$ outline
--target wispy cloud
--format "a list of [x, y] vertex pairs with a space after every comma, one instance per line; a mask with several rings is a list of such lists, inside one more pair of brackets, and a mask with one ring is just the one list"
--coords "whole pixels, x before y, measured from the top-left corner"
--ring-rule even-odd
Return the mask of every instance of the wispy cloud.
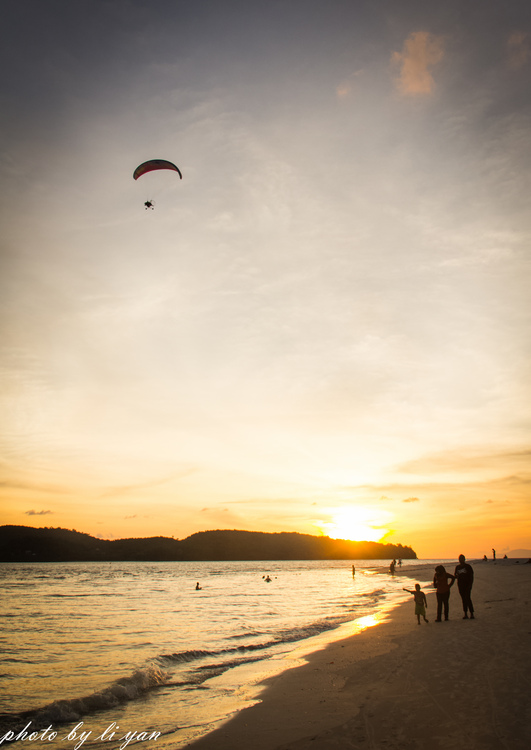
[[390, 496], [415, 493], [401, 502], [415, 502], [422, 495], [427, 500], [445, 496], [461, 497], [466, 494], [470, 497], [474, 496], [481, 502], [485, 502], [484, 497], [494, 496], [496, 501], [504, 501], [504, 498], [510, 496], [514, 502], [527, 501], [531, 482], [531, 476], [522, 473], [501, 476], [496, 478], [474, 479], [467, 481], [436, 479], [432, 481], [425, 479], [408, 483], [395, 482], [383, 485], [362, 485], [350, 488], [366, 495], [379, 493], [383, 491]]
[[234, 513], [226, 507], [203, 507], [200, 512], [204, 514], [202, 518], [203, 525], [208, 524], [210, 528], [223, 528], [248, 529], [249, 526], [245, 519]]
[[519, 31], [511, 34], [507, 42], [507, 61], [508, 67], [512, 70], [520, 70], [531, 58], [531, 42], [529, 34]]
[[468, 473], [483, 469], [506, 471], [509, 466], [516, 470], [525, 471], [529, 464], [531, 457], [531, 451], [527, 450], [515, 451], [492, 452], [467, 449], [469, 450], [447, 451], [422, 457], [400, 465], [398, 469], [401, 473], [423, 475], [447, 473]]
[[34, 510], [27, 510], [29, 511], [25, 511], [25, 515], [32, 516], [39, 516], [53, 514], [53, 512], [49, 510], [36, 511]]
[[441, 61], [444, 55], [443, 37], [433, 35], [424, 31], [419, 31], [411, 34], [405, 42], [402, 52], [394, 52], [391, 59], [394, 65], [400, 66], [400, 75], [396, 81], [397, 88], [402, 94], [411, 96], [420, 95], [428, 95], [433, 92], [435, 85], [430, 69]]
[[171, 475], [143, 482], [133, 483], [128, 485], [114, 486], [106, 489], [99, 497], [115, 497], [150, 489], [187, 477], [196, 472], [197, 468], [192, 466], [181, 471]]
[[3, 481], [0, 481], [0, 490], [4, 489], [7, 490], [29, 490], [33, 492], [37, 492], [59, 494], [65, 494], [69, 492], [67, 488], [56, 485], [45, 485], [27, 481], [12, 479], [7, 479]]
[[346, 99], [350, 97], [352, 93], [353, 89], [353, 81], [363, 73], [363, 70], [358, 70], [351, 75], [336, 86], [336, 95], [338, 99]]
[[408, 497], [410, 498], [406, 498], [401, 502], [406, 503], [420, 502], [420, 499], [417, 497]]
[[344, 81], [336, 87], [336, 94], [339, 99], [344, 99], [350, 96], [352, 89], [351, 85], [349, 81]]

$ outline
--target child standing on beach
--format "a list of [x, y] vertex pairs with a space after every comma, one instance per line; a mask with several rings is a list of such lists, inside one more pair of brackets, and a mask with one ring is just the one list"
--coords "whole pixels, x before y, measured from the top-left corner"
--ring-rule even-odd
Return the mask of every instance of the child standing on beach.
[[415, 585], [415, 591], [404, 588], [403, 590], [409, 593], [413, 594], [415, 605], [415, 615], [417, 616], [418, 624], [420, 626], [420, 617], [422, 616], [425, 622], [428, 623], [426, 616], [427, 601], [425, 593], [421, 591], [420, 583]]

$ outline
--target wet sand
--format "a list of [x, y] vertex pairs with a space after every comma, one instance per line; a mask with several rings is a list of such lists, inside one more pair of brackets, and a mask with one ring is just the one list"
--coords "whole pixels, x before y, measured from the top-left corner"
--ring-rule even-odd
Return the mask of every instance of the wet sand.
[[[475, 581], [472, 593], [476, 619], [464, 621], [457, 585], [451, 589], [449, 622], [435, 623], [436, 596], [427, 590], [429, 624], [417, 625], [412, 600], [393, 610], [388, 620], [307, 657], [307, 663], [267, 680], [258, 704], [247, 708], [202, 739], [187, 746], [192, 750], [441, 750], [529, 750], [531, 746], [531, 702], [528, 696], [531, 678], [531, 565], [489, 561], [474, 563]], [[420, 574], [420, 581], [431, 575], [432, 566]], [[410, 578], [404, 577], [404, 585], [413, 588]]]

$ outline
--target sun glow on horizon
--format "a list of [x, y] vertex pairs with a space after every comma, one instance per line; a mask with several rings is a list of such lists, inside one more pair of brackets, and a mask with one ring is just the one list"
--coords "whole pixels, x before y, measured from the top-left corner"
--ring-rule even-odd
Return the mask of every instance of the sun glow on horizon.
[[345, 539], [353, 541], [360, 541], [381, 542], [391, 530], [388, 526], [390, 514], [386, 511], [356, 506], [350, 506], [331, 510], [331, 521], [324, 521], [316, 524], [323, 533], [335, 539]]

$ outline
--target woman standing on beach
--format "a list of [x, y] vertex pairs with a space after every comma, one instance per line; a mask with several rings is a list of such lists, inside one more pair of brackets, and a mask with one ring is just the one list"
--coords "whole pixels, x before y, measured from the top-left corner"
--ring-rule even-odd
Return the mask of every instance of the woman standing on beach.
[[438, 565], [435, 569], [433, 584], [436, 588], [437, 606], [437, 613], [436, 622], [440, 622], [442, 611], [444, 607], [444, 619], [448, 621], [450, 588], [454, 583], [456, 579], [452, 574], [448, 573], [442, 565]]

